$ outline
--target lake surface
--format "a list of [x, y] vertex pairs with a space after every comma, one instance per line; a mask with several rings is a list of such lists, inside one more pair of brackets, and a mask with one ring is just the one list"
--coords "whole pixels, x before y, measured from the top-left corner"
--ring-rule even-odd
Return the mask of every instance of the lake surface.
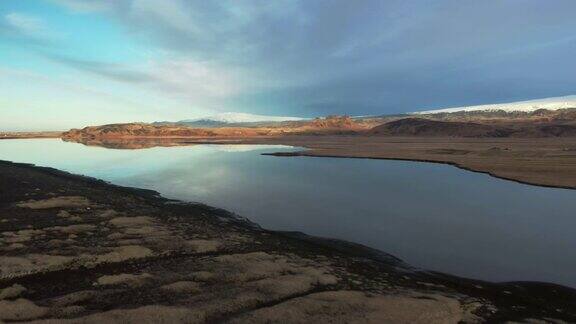
[[201, 202], [235, 212], [269, 229], [300, 231], [313, 235], [343, 239], [364, 244], [394, 255], [414, 266], [475, 278], [496, 281], [534, 280], [552, 282], [576, 287], [576, 190], [541, 188], [498, 179], [444, 165], [414, 162], [377, 160], [264, 156], [260, 153], [295, 150], [291, 147], [243, 145], [203, 145], [126, 150], [110, 149], [63, 142], [58, 139], [34, 139], [30, 140], [0, 140], [0, 159], [37, 164], [104, 179], [115, 184], [152, 189], [169, 198]]

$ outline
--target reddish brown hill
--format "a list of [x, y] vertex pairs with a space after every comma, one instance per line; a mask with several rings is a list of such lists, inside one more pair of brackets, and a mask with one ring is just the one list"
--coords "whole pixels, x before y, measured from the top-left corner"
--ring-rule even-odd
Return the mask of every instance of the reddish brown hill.
[[269, 135], [272, 133], [270, 129], [262, 128], [193, 128], [182, 126], [158, 126], [147, 124], [135, 123], [129, 124], [114, 124], [98, 126], [92, 126], [81, 129], [73, 129], [63, 134], [62, 138], [126, 138], [149, 137], [200, 137], [223, 136], [254, 136]]
[[559, 125], [542, 125], [526, 126], [521, 128], [512, 134], [510, 135], [513, 137], [571, 137], [576, 137], [576, 125], [565, 125], [561, 124]]
[[325, 118], [316, 118], [308, 124], [310, 126], [323, 129], [328, 128], [348, 129], [357, 128], [356, 122], [352, 120], [352, 118], [348, 116], [328, 116]]
[[352, 134], [359, 131], [368, 129], [374, 125], [368, 125], [364, 123], [357, 123], [348, 116], [331, 116], [324, 118], [317, 118], [311, 121], [294, 122], [290, 124], [284, 124], [274, 127], [270, 126], [266, 127], [229, 127], [195, 128], [187, 126], [177, 125], [166, 125], [138, 123], [118, 124], [113, 124], [98, 126], [92, 126], [81, 129], [73, 129], [67, 132], [63, 133], [62, 137], [66, 139], [88, 139], [131, 138], [150, 137], [148, 138], [171, 137], [239, 137], [270, 136], [286, 134], [299, 134], [314, 135], [337, 134]]
[[447, 137], [532, 137], [536, 138], [547, 137], [576, 137], [576, 126], [569, 124], [547, 123], [543, 124], [537, 123], [509, 123], [505, 125], [488, 124], [484, 124], [468, 122], [450, 122], [424, 119], [420, 118], [406, 118], [379, 125], [367, 132], [372, 135], [393, 136]]
[[429, 120], [420, 118], [406, 118], [387, 123], [373, 128], [369, 132], [369, 134], [376, 135], [405, 136], [442, 137], [440, 136], [457, 137], [508, 137], [513, 131], [506, 128], [500, 128], [493, 126], [474, 123], [462, 122], [449, 122]]

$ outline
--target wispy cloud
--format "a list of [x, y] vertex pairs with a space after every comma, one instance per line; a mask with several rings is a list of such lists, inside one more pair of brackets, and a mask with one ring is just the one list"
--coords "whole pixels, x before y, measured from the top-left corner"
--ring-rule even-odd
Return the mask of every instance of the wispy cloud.
[[238, 94], [244, 89], [240, 74], [234, 73], [233, 69], [222, 69], [207, 62], [196, 61], [191, 59], [151, 60], [138, 64], [124, 64], [85, 60], [64, 56], [44, 53], [45, 57], [53, 61], [75, 69], [116, 81], [149, 88], [150, 90], [189, 99], [189, 102], [201, 103], [204, 99], [225, 97]]
[[7, 36], [15, 38], [22, 38], [40, 41], [53, 41], [58, 39], [61, 35], [50, 28], [42, 18], [28, 14], [17, 12], [12, 12], [4, 15], [0, 22], [0, 31], [4, 31]]
[[152, 81], [152, 76], [145, 72], [134, 69], [124, 64], [110, 63], [99, 61], [88, 60], [80, 59], [62, 55], [51, 54], [43, 52], [43, 55], [50, 60], [72, 67], [79, 70], [92, 73], [118, 81], [134, 83], [144, 83]]
[[5, 20], [8, 24], [10, 26], [24, 34], [33, 35], [40, 33], [45, 33], [47, 29], [42, 20], [38, 18], [23, 14], [19, 13], [10, 13], [5, 15]]

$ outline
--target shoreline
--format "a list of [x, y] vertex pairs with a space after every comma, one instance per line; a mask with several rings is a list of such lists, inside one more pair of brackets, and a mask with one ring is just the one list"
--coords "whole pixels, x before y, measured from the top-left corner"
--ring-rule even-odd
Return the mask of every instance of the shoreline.
[[[256, 139], [241, 139], [231, 140], [227, 139], [186, 141], [191, 144], [270, 144], [287, 145], [304, 148], [305, 150], [293, 152], [280, 152], [264, 153], [264, 155], [283, 157], [304, 156], [309, 157], [352, 158], [384, 160], [408, 161], [449, 165], [467, 171], [486, 174], [492, 177], [523, 184], [543, 187], [575, 190], [576, 186], [576, 147], [573, 142], [563, 139], [507, 139], [485, 138], [480, 139], [468, 138], [422, 138], [347, 136], [319, 136], [315, 137], [293, 136]], [[410, 146], [406, 149], [402, 146]], [[533, 145], [537, 148], [528, 147]]]
[[63, 131], [46, 131], [42, 132], [0, 132], [0, 140], [5, 139], [29, 139], [52, 138], [62, 138]]
[[308, 151], [298, 151], [294, 152], [284, 152], [262, 153], [261, 155], [281, 157], [304, 157], [327, 158], [359, 159], [382, 160], [399, 161], [416, 162], [438, 164], [451, 166], [466, 171], [476, 173], [484, 174], [494, 178], [513, 182], [521, 184], [546, 188], [574, 190], [576, 186], [571, 186], [551, 185], [535, 183], [519, 180], [512, 178], [501, 176], [491, 172], [478, 170], [467, 167], [454, 162], [431, 160], [426, 159], [408, 158], [378, 157], [372, 157], [336, 155], [309, 154]]
[[383, 137], [360, 135], [321, 135], [315, 136], [294, 135], [288, 136], [220, 137], [136, 137], [103, 138], [88, 140], [59, 139], [91, 146], [101, 146], [114, 149], [138, 149], [159, 146], [181, 146], [199, 144], [258, 144], [285, 145], [302, 148], [306, 150], [291, 153], [279, 152], [264, 153], [264, 155], [283, 157], [303, 156], [310, 157], [355, 158], [404, 161], [444, 164], [468, 171], [487, 174], [492, 177], [528, 185], [571, 190], [576, 189], [576, 145], [568, 138], [461, 138], [429, 137]]
[[[301, 233], [264, 230], [224, 210], [200, 204], [185, 203], [164, 198], [154, 191], [113, 185], [101, 180], [72, 174], [52, 168], [0, 161], [0, 207], [3, 259], [0, 263], [0, 296], [13, 287], [26, 287], [15, 297], [0, 301], [0, 314], [24, 303], [30, 308], [44, 310], [38, 318], [75, 318], [105, 320], [122, 309], [123, 316], [144, 316], [153, 304], [164, 319], [182, 311], [188, 317], [201, 313], [205, 321], [235, 320], [248, 321], [270, 320], [270, 308], [280, 313], [322, 306], [345, 314], [325, 312], [319, 320], [333, 319], [337, 316], [385, 316], [381, 312], [387, 308], [395, 316], [410, 316], [415, 314], [394, 313], [394, 308], [409, 304], [420, 316], [433, 316], [447, 312], [465, 322], [515, 320], [530, 318], [555, 318], [576, 322], [576, 290], [553, 284], [530, 282], [494, 283], [415, 269], [391, 255], [350, 242], [314, 237]], [[63, 306], [55, 302], [71, 295], [95, 295], [78, 305]], [[143, 300], [129, 303], [126, 296], [141, 296], [152, 294]], [[364, 306], [367, 314], [358, 314], [352, 309]], [[258, 297], [246, 304], [241, 301], [256, 293]], [[319, 303], [316, 296], [331, 300], [328, 304]], [[39, 254], [53, 259], [36, 259]], [[446, 322], [457, 322], [456, 318], [449, 317]], [[396, 317], [397, 321], [411, 319]]]

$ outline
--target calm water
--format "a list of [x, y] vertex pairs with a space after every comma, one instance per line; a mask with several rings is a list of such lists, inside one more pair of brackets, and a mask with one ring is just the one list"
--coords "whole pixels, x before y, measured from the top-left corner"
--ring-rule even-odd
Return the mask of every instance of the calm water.
[[415, 266], [471, 277], [496, 281], [525, 280], [548, 281], [576, 287], [576, 191], [535, 187], [497, 179], [481, 174], [464, 171], [450, 166], [413, 162], [374, 160], [263, 156], [259, 153], [292, 149], [285, 147], [208, 145], [134, 150], [116, 150], [63, 142], [54, 139], [30, 140], [0, 140], [0, 159], [32, 163], [96, 177], [118, 184], [153, 189], [170, 198], [201, 202], [233, 211], [269, 229], [302, 231], [309, 234], [344, 239], [364, 244], [392, 254]]

